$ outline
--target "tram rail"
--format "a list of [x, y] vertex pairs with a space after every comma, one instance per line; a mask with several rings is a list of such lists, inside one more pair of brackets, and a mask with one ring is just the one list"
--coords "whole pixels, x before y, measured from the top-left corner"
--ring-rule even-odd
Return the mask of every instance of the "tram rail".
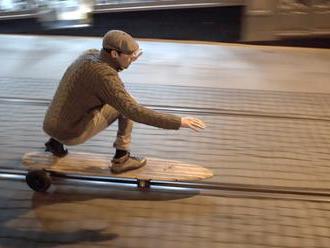
[[[285, 187], [272, 187], [264, 185], [231, 184], [230, 183], [186, 182], [156, 181], [151, 181], [151, 191], [169, 192], [179, 194], [198, 194], [207, 196], [248, 198], [261, 199], [278, 199], [323, 202], [330, 202], [330, 192], [326, 189], [316, 189]], [[52, 174], [52, 178], [59, 184], [82, 185], [86, 185], [129, 189], [136, 188], [136, 180], [132, 179], [109, 177], [86, 176], [73, 174]], [[23, 181], [25, 180], [26, 170], [0, 168], [0, 179]]]

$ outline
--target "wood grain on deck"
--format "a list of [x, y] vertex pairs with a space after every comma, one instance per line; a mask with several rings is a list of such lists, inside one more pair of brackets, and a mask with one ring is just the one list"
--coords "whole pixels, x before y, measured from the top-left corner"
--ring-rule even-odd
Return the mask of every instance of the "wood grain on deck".
[[131, 178], [149, 180], [183, 181], [206, 179], [213, 176], [213, 173], [209, 170], [201, 166], [197, 165], [168, 160], [153, 158], [147, 158], [147, 164], [141, 168], [117, 174], [113, 174], [110, 170], [112, 157], [103, 154], [83, 153], [70, 153], [63, 158], [59, 158], [49, 153], [43, 152], [32, 152], [24, 154], [22, 161], [25, 166], [30, 170], [40, 169], [44, 169], [56, 172], [65, 173], [75, 173], [90, 176], [108, 176], [124, 178]]

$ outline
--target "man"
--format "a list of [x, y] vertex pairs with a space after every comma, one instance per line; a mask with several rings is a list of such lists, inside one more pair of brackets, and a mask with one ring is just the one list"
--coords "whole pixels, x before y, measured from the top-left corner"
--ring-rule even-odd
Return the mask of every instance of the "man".
[[129, 147], [131, 140], [131, 134], [134, 121], [161, 128], [168, 129], [190, 128], [196, 131], [205, 127], [204, 123], [198, 119], [186, 117], [182, 118], [175, 115], [156, 112], [142, 106], [127, 92], [123, 83], [119, 77], [118, 72], [129, 67], [141, 54], [138, 43], [127, 33], [117, 30], [113, 30], [106, 33], [103, 39], [103, 46], [101, 50], [92, 49], [85, 52], [68, 67], [62, 78], [52, 101], [45, 116], [43, 127], [44, 131], [51, 137], [45, 145], [47, 150], [57, 156], [61, 157], [66, 155], [68, 151], [64, 148], [63, 144], [70, 146], [81, 144], [109, 126], [118, 119], [118, 126], [117, 137], [114, 145], [116, 152], [112, 161], [111, 169], [113, 173], [120, 173], [129, 170], [136, 169], [146, 164], [146, 159], [130, 156]]

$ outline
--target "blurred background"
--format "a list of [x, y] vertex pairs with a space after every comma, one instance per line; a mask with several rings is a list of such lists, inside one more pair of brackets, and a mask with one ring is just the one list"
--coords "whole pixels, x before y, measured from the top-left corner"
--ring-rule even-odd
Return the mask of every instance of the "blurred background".
[[7, 33], [81, 35], [96, 36], [103, 35], [108, 29], [123, 29], [140, 38], [157, 38], [236, 42], [295, 45], [299, 43], [311, 46], [328, 46], [330, 30], [330, 1], [326, 0], [206, 0], [122, 0], [115, 1], [101, 0], [0, 0], [0, 33]]

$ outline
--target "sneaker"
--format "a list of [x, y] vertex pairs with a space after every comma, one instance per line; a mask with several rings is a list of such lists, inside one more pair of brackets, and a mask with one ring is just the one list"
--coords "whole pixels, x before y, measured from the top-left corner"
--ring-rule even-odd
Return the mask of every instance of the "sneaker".
[[145, 165], [147, 161], [145, 158], [141, 158], [132, 156], [130, 156], [130, 153], [127, 153], [127, 154], [119, 158], [115, 158], [110, 162], [112, 162], [111, 171], [116, 174], [117, 173], [121, 173], [126, 171], [131, 170], [137, 169], [144, 166]]
[[65, 157], [63, 156], [67, 155], [68, 151], [66, 148], [65, 150], [63, 144], [52, 138], [50, 138], [48, 142], [45, 143], [45, 150], [46, 152], [50, 152], [54, 155], [58, 157]]

